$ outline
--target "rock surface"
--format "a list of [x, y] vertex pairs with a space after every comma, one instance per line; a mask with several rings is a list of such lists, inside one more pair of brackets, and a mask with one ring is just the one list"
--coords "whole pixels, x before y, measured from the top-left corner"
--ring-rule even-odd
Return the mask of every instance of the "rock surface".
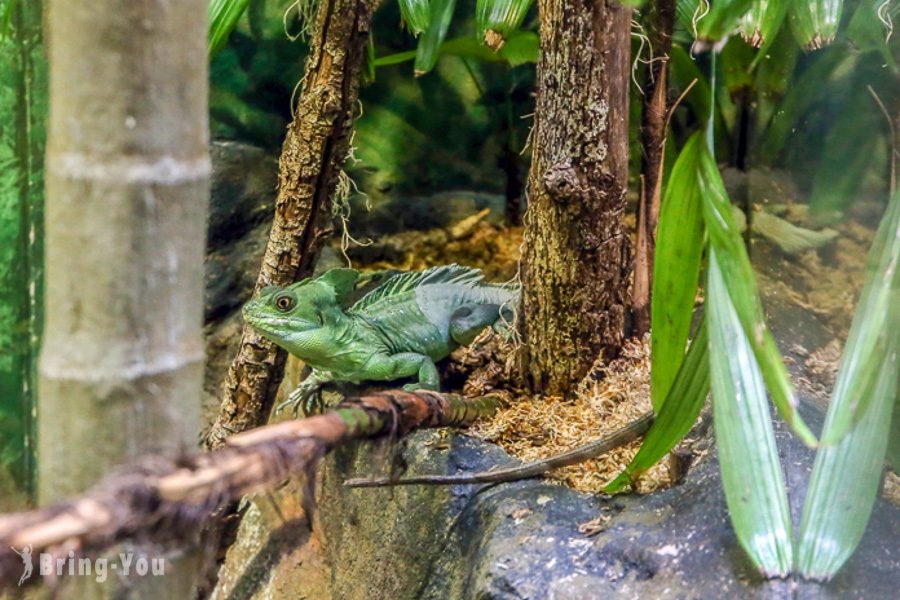
[[[860, 549], [834, 581], [826, 585], [792, 580], [766, 581], [759, 577], [740, 549], [729, 522], [711, 432], [700, 440], [710, 451], [690, 471], [682, 485], [649, 496], [593, 497], [537, 480], [492, 486], [413, 487], [391, 490], [350, 490], [339, 485], [344, 478], [371, 474], [375, 469], [367, 443], [341, 450], [327, 460], [319, 519], [326, 555], [332, 567], [333, 598], [522, 599], [587, 599], [614, 595], [618, 598], [891, 598], [900, 566], [895, 544], [900, 532], [900, 510], [880, 500]], [[447, 450], [437, 450], [440, 432], [425, 432], [414, 435], [399, 455], [410, 473], [455, 473], [488, 469], [511, 460], [498, 448], [463, 435], [449, 437]], [[779, 426], [775, 432], [784, 461], [793, 515], [798, 521], [813, 454]], [[806, 410], [808, 418], [815, 423], [816, 412]], [[590, 535], [582, 529], [604, 529]]]

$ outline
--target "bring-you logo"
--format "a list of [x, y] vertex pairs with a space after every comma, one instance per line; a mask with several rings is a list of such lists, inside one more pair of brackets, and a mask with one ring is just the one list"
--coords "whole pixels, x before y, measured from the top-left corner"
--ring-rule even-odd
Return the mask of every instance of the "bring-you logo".
[[[68, 555], [58, 556], [51, 553], [40, 553], [37, 557], [38, 575], [43, 576], [59, 577], [66, 576], [92, 577], [99, 583], [105, 582], [111, 573], [124, 577], [161, 576], [165, 574], [165, 557], [151, 557], [145, 554], [132, 552], [122, 552], [114, 557], [76, 557], [74, 552], [70, 551]], [[33, 576], [35, 564], [32, 547], [29, 545], [22, 548], [9, 547], [21, 557], [23, 564], [22, 574], [18, 582], [19, 587]]]

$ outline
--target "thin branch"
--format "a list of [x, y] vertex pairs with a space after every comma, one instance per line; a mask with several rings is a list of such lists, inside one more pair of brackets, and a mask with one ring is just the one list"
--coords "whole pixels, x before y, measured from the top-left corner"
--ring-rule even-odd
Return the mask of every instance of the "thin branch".
[[348, 487], [363, 488], [421, 484], [463, 484], [508, 482], [542, 476], [552, 470], [580, 463], [601, 456], [633, 441], [644, 435], [648, 431], [654, 420], [654, 413], [648, 412], [624, 427], [604, 437], [556, 456], [508, 468], [481, 472], [473, 474], [418, 476], [400, 479], [383, 478], [379, 479], [350, 479], [343, 484]]
[[881, 110], [886, 119], [891, 136], [891, 151], [889, 192], [889, 196], [893, 197], [896, 187], [897, 172], [896, 165], [898, 153], [897, 142], [897, 136], [893, 120], [887, 108], [881, 99], [871, 85], [867, 85], [867, 89]]
[[16, 580], [22, 564], [13, 548], [31, 547], [34, 554], [44, 552], [64, 558], [71, 549], [80, 555], [94, 554], [125, 539], [191, 546], [202, 528], [219, 509], [249, 493], [274, 488], [290, 476], [301, 475], [312, 481], [317, 463], [329, 451], [352, 440], [397, 434], [403, 435], [417, 428], [465, 425], [494, 412], [501, 403], [499, 397], [487, 396], [471, 400], [454, 395], [423, 391], [416, 392], [386, 391], [348, 400], [324, 415], [261, 427], [229, 438], [222, 449], [175, 459], [151, 457], [108, 477], [86, 494], [36, 510], [0, 515], [0, 586]]

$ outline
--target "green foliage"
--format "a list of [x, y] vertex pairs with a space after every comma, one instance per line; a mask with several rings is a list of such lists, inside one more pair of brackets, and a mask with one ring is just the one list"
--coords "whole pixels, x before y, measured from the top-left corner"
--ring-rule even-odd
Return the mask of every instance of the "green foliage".
[[739, 20], [739, 27], [742, 37], [751, 45], [758, 48], [768, 46], [775, 38], [779, 31], [791, 4], [790, 0], [752, 0], [750, 10]]
[[707, 323], [710, 331], [709, 338], [710, 373], [713, 398], [714, 425], [723, 486], [732, 523], [739, 542], [755, 565], [767, 576], [785, 576], [791, 571], [792, 553], [790, 516], [784, 482], [771, 423], [765, 387], [759, 365], [735, 306], [733, 293], [729, 290], [720, 264], [717, 248], [710, 249], [707, 290]]
[[[498, 48], [514, 32], [520, 28], [534, 0], [477, 0], [475, 12], [476, 34], [479, 40], [484, 41], [493, 47]], [[499, 36], [500, 40], [491, 40], [491, 36]]]
[[827, 580], [844, 564], [861, 540], [878, 491], [898, 390], [900, 339], [897, 334], [900, 323], [900, 215], [900, 193], [896, 193], [890, 203], [869, 253], [866, 281], [844, 351], [822, 435], [823, 446], [817, 453], [803, 514], [797, 560], [798, 569], [807, 577]]
[[704, 235], [701, 190], [697, 176], [706, 143], [701, 133], [695, 133], [680, 154], [666, 186], [657, 233], [656, 258], [654, 265], [651, 314], [653, 326], [651, 330], [651, 389], [654, 409], [658, 412], [666, 398], [681, 366], [688, 337], [699, 280], [700, 265], [704, 243]]
[[437, 61], [441, 46], [445, 38], [452, 19], [457, 0], [431, 0], [430, 7], [430, 16], [428, 26], [420, 37], [414, 61], [414, 72], [417, 77], [425, 74], [433, 69]]
[[751, 0], [711, 0], [708, 13], [698, 13], [697, 17], [692, 17], [696, 23], [697, 31], [697, 38], [701, 40], [717, 41], [727, 37], [737, 30], [742, 18], [747, 14], [751, 7]]
[[786, 367], [764, 319], [753, 271], [738, 227], [734, 220], [731, 204], [713, 157], [708, 151], [701, 154], [699, 177], [705, 226], [709, 236], [711, 250], [716, 252], [719, 266], [733, 305], [757, 361], [766, 385], [781, 416], [797, 435], [808, 445], [814, 445], [817, 441], [797, 412], [797, 400], [793, 393]]
[[429, 27], [431, 13], [430, 6], [436, 0], [398, 0], [400, 12], [403, 21], [414, 35], [418, 35]]
[[250, 0], [209, 0], [208, 9], [209, 17], [208, 50], [210, 57], [214, 55], [223, 47], [238, 21], [246, 10]]
[[656, 419], [644, 439], [638, 452], [623, 472], [604, 488], [605, 493], [616, 493], [632, 483], [676, 446], [687, 434], [695, 423], [709, 391], [709, 360], [707, 328], [704, 320], [700, 326], [677, 373], [674, 381], [661, 407], [657, 409]]
[[869, 92], [859, 79], [852, 77], [859, 86], [847, 90], [841, 112], [837, 115], [826, 133], [823, 147], [819, 150], [808, 203], [812, 210], [819, 212], [841, 210], [847, 207], [857, 195], [861, 182], [873, 164], [886, 165], [887, 160], [884, 136], [872, 134], [878, 131], [883, 122], [883, 117]]
[[803, 47], [809, 49], [817, 49], [831, 43], [836, 36], [842, 12], [843, 0], [795, 0], [791, 7], [791, 21], [792, 29], [798, 42]]
[[[307, 50], [306, 45], [300, 41], [293, 42], [286, 37], [283, 19], [285, 4], [282, 0], [250, 0], [245, 19], [240, 19], [228, 39], [228, 43], [210, 60], [210, 101], [211, 133], [214, 138], [236, 139], [270, 148], [280, 147], [284, 136], [284, 131], [291, 118], [291, 101], [295, 88], [302, 77], [304, 60]], [[289, 21], [288, 25], [296, 29], [295, 21]]]
[[773, 116], [768, 123], [760, 123], [760, 127], [765, 127], [764, 132], [760, 137], [760, 143], [757, 150], [759, 159], [767, 163], [774, 161], [782, 151], [803, 116], [809, 113], [812, 106], [819, 101], [824, 82], [828, 81], [830, 74], [843, 62], [856, 62], [856, 57], [845, 56], [836, 52], [826, 52], [815, 57], [802, 72], [795, 75], [792, 83], [785, 95], [769, 113]]
[[[0, 37], [0, 471], [10, 469], [24, 489], [30, 488], [31, 455], [27, 443], [31, 433], [30, 421], [36, 386], [36, 361], [41, 323], [43, 190], [43, 161], [47, 108], [47, 72], [41, 44], [41, 3], [0, 1], [0, 13], [5, 19], [5, 34]], [[0, 496], [10, 492], [3, 489]]]
[[892, 37], [888, 40], [888, 29], [885, 23], [894, 23], [900, 16], [900, 3], [893, 2], [886, 5], [864, 1], [859, 1], [845, 29], [845, 34], [848, 44], [853, 48], [863, 53], [878, 52], [884, 62], [895, 74], [898, 69], [897, 61], [896, 42]]
[[823, 445], [837, 444], [844, 437], [866, 412], [881, 373], [885, 368], [882, 358], [896, 352], [900, 319], [900, 237], [900, 192], [892, 200], [871, 248], [868, 262], [866, 283], [857, 305], [856, 314], [845, 346], [829, 412], [829, 422], [822, 439]]
[[[524, 64], [537, 62], [539, 47], [539, 40], [536, 33], [529, 31], [519, 31], [512, 34], [500, 50], [495, 52], [468, 36], [458, 37], [444, 41], [437, 52], [438, 57], [448, 56], [488, 63], [504, 63], [514, 67]], [[373, 62], [374, 66], [381, 67], [404, 63], [417, 58], [417, 51], [404, 51], [375, 58]]]

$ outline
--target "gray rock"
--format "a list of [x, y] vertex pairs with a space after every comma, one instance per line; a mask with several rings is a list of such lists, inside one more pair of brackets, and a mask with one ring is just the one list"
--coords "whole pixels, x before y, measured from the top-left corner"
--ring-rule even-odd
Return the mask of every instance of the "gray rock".
[[454, 190], [421, 197], [411, 197], [387, 195], [370, 200], [368, 210], [363, 197], [355, 196], [351, 199], [352, 213], [349, 227], [354, 236], [360, 237], [393, 234], [410, 230], [427, 230], [447, 227], [485, 208], [489, 208], [491, 212], [485, 221], [500, 225], [504, 220], [505, 200], [502, 195], [463, 190]]
[[210, 145], [213, 168], [207, 241], [205, 300], [205, 314], [207, 322], [217, 321], [225, 317], [248, 298], [255, 283], [266, 244], [275, 202], [277, 178], [277, 160], [263, 149], [236, 142], [218, 141]]
[[276, 194], [278, 165], [277, 158], [264, 149], [234, 141], [213, 141], [210, 146], [212, 170], [208, 236], [209, 249], [220, 247], [240, 238], [262, 222], [270, 220], [273, 213]]
[[[372, 474], [376, 461], [365, 444], [340, 450], [328, 460], [319, 517], [332, 574], [333, 595], [337, 598], [517, 599], [618, 597], [625, 598], [892, 598], [900, 562], [895, 550], [900, 528], [900, 511], [879, 499], [868, 533], [856, 554], [831, 584], [761, 579], [740, 549], [729, 521], [713, 445], [705, 438], [712, 451], [694, 467], [680, 486], [648, 496], [593, 497], [537, 480], [492, 486], [413, 487], [390, 490], [348, 490], [339, 484], [345, 478]], [[479, 471], [510, 461], [497, 447], [462, 435], [451, 437], [447, 451], [435, 450], [438, 432], [416, 433], [399, 454], [409, 473]], [[813, 454], [777, 425], [776, 434], [783, 458], [794, 519], [798, 519]], [[610, 517], [607, 529], [591, 537], [579, 531], [579, 525], [602, 515]], [[805, 410], [808, 420], [815, 422], [816, 412]]]
[[205, 262], [205, 317], [207, 322], [220, 320], [239, 307], [250, 298], [256, 281], [267, 242], [271, 224], [267, 221], [261, 223], [241, 237], [230, 243], [208, 251]]

